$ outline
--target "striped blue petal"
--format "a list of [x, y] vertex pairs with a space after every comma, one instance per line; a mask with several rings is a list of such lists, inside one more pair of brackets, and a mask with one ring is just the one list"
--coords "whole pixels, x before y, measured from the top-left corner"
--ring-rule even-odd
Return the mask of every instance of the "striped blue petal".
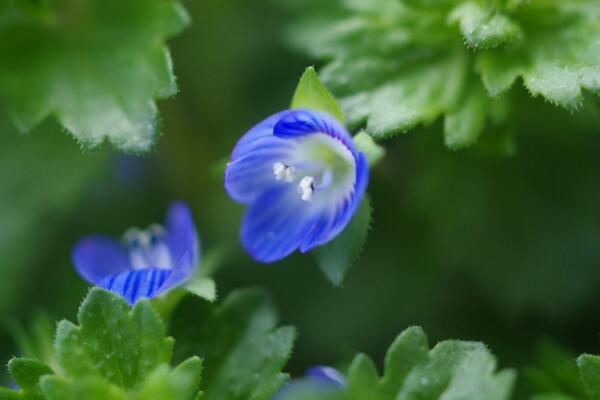
[[165, 290], [164, 284], [167, 280], [171, 272], [170, 270], [158, 269], [145, 269], [141, 270], [130, 270], [109, 276], [98, 282], [98, 286], [122, 296], [129, 304], [135, 304], [140, 298], [152, 298], [160, 294]]

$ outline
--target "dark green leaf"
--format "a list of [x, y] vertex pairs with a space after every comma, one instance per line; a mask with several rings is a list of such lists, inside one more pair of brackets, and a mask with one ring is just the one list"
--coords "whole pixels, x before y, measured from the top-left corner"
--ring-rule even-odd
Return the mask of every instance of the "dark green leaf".
[[280, 372], [290, 354], [295, 334], [294, 329], [287, 327], [277, 328], [277, 317], [268, 298], [261, 290], [242, 290], [231, 293], [220, 306], [198, 298], [190, 297], [186, 298], [177, 309], [172, 319], [171, 333], [178, 338], [176, 353], [179, 359], [194, 355], [202, 357], [205, 367], [200, 388], [207, 400], [234, 399], [270, 400], [274, 394], [287, 380], [287, 375]]
[[340, 286], [348, 270], [359, 256], [366, 240], [371, 221], [371, 208], [369, 198], [365, 196], [352, 219], [341, 234], [330, 242], [316, 248], [312, 251], [320, 268], [330, 281], [336, 286]]

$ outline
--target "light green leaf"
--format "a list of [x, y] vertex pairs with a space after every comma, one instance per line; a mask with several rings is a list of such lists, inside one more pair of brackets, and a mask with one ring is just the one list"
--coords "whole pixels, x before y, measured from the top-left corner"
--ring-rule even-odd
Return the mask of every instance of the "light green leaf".
[[202, 367], [202, 361], [197, 357], [192, 357], [181, 363], [178, 367], [171, 371], [168, 365], [163, 365], [154, 370], [146, 379], [140, 391], [140, 400], [192, 400], [196, 394], [200, 379]]
[[8, 365], [9, 372], [14, 381], [18, 386], [18, 390], [14, 393], [18, 393], [17, 397], [11, 397], [10, 392], [3, 395], [0, 391], [0, 399], [9, 398], [17, 398], [25, 400], [44, 400], [39, 384], [42, 376], [54, 373], [51, 368], [39, 361], [33, 359], [19, 358], [13, 358]]
[[56, 376], [47, 376], [42, 379], [41, 386], [46, 400], [127, 400], [128, 398], [124, 390], [99, 377], [88, 376], [76, 379], [72, 379]]
[[[515, 125], [524, 123], [505, 115], [499, 120], [493, 120], [495, 104], [485, 101], [476, 88], [480, 80], [490, 96], [496, 97], [509, 90], [520, 77], [531, 94], [564, 108], [576, 110], [582, 107], [585, 90], [600, 94], [600, 3], [591, 1], [527, 1], [517, 0], [495, 1], [455, 0], [440, 1], [418, 0], [382, 0], [367, 2], [344, 0], [333, 0], [325, 11], [317, 6], [306, 5], [309, 16], [290, 31], [292, 44], [326, 62], [321, 72], [323, 82], [339, 100], [348, 124], [352, 129], [365, 127], [373, 137], [388, 137], [445, 118], [446, 142], [452, 149], [473, 144], [490, 123], [493, 130], [519, 130]], [[513, 104], [520, 96], [507, 97], [511, 109], [518, 109]]]
[[449, 17], [449, 23], [458, 23], [461, 31], [468, 46], [477, 49], [483, 49], [497, 47], [509, 43], [513, 43], [521, 40], [523, 35], [519, 25], [517, 24], [504, 14], [493, 9], [485, 8], [480, 4], [473, 2], [467, 2], [460, 5], [450, 12]]
[[192, 280], [185, 285], [185, 289], [189, 292], [196, 296], [200, 297], [210, 302], [214, 302], [217, 298], [217, 291], [215, 281], [211, 278], [203, 277], [199, 277]]
[[16, 126], [23, 131], [30, 130], [51, 114], [86, 147], [95, 147], [107, 138], [120, 149], [139, 152], [149, 150], [154, 142], [158, 131], [156, 99], [173, 95], [177, 90], [170, 55], [164, 44], [165, 40], [181, 31], [188, 24], [188, 17], [180, 4], [173, 0], [136, 0], [123, 2], [118, 0], [69, 0], [58, 2], [44, 2], [27, 8], [12, 6], [0, 23], [0, 53], [4, 55], [0, 67], [0, 93], [8, 98]]
[[329, 113], [336, 118], [342, 123], [344, 123], [344, 118], [340, 106], [334, 97], [322, 83], [313, 67], [308, 67], [303, 74], [296, 89], [292, 99], [291, 108], [305, 108]]
[[161, 364], [169, 363], [171, 356], [173, 340], [165, 337], [165, 329], [147, 300], [139, 301], [131, 311], [124, 299], [102, 289], [93, 288], [81, 305], [78, 315], [79, 326], [63, 320], [58, 324], [56, 343], [57, 358], [63, 370], [72, 377], [99, 376], [117, 386], [129, 390], [143, 382], [147, 374]]
[[577, 362], [579, 369], [581, 378], [586, 392], [590, 400], [600, 400], [600, 356], [584, 354], [578, 357]]
[[507, 370], [496, 372], [496, 360], [483, 344], [474, 342], [448, 341], [442, 342], [429, 351], [426, 336], [420, 328], [413, 327], [404, 331], [391, 346], [386, 357], [384, 376], [378, 379], [375, 368], [365, 355], [358, 355], [350, 367], [346, 397], [352, 400], [407, 400], [411, 399], [432, 400], [448, 400], [509, 399], [514, 379], [514, 372]]
[[457, 109], [447, 114], [444, 120], [444, 134], [446, 146], [452, 149], [456, 149], [468, 146], [475, 142], [483, 132], [485, 127], [486, 115], [489, 106], [489, 100], [483, 89], [478, 82], [475, 82], [465, 95], [458, 105]]
[[369, 134], [365, 131], [362, 131], [354, 136], [353, 140], [355, 145], [358, 150], [364, 153], [367, 158], [369, 165], [372, 166], [376, 165], [385, 155], [385, 149], [381, 146], [377, 144]]
[[290, 354], [296, 331], [289, 327], [277, 328], [277, 317], [268, 298], [261, 290], [242, 290], [231, 293], [220, 306], [197, 298], [187, 297], [176, 310], [172, 319], [171, 333], [178, 338], [176, 350], [177, 358], [182, 359], [191, 355], [197, 355], [203, 358], [205, 369], [200, 387], [206, 400], [237, 399], [270, 400], [287, 379], [287, 375], [280, 372]]
[[369, 198], [365, 196], [355, 214], [344, 230], [335, 238], [330, 242], [316, 248], [312, 251], [319, 266], [328, 279], [336, 286], [340, 286], [348, 270], [357, 259], [364, 245], [371, 222], [371, 208]]

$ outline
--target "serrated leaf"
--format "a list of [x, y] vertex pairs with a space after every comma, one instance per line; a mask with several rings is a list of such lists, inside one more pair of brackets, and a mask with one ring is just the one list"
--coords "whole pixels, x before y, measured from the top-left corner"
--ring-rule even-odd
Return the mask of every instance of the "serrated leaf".
[[348, 270], [356, 260], [360, 254], [366, 240], [371, 221], [371, 209], [370, 202], [366, 194], [352, 219], [340, 235], [330, 242], [316, 248], [312, 252], [321, 270], [335, 286], [341, 285]]
[[449, 23], [458, 23], [461, 31], [468, 46], [477, 49], [484, 49], [496, 47], [521, 40], [523, 35], [521, 29], [518, 24], [513, 21], [507, 16], [497, 10], [486, 8], [480, 4], [473, 2], [467, 2], [460, 5], [450, 12], [449, 17]]
[[143, 382], [147, 374], [161, 364], [169, 363], [171, 356], [173, 340], [165, 337], [165, 329], [147, 300], [138, 302], [131, 311], [123, 298], [101, 289], [93, 288], [81, 306], [78, 315], [79, 326], [63, 320], [58, 324], [56, 342], [57, 357], [61, 367], [68, 374], [73, 377], [98, 376], [115, 385], [129, 390]]
[[172, 319], [171, 331], [178, 339], [176, 350], [177, 358], [181, 359], [194, 354], [203, 358], [205, 367], [200, 388], [204, 393], [204, 398], [208, 400], [237, 399], [269, 400], [288, 378], [281, 371], [290, 354], [296, 331], [289, 327], [277, 328], [277, 317], [268, 298], [261, 290], [240, 290], [230, 294], [221, 305], [212, 304], [201, 299], [190, 297], [186, 298], [177, 309]]
[[600, 399], [600, 356], [584, 354], [578, 357], [577, 362], [582, 382], [583, 382], [584, 388], [588, 396], [589, 400], [596, 400]]
[[344, 123], [344, 118], [340, 107], [337, 101], [329, 91], [322, 83], [313, 67], [308, 67], [301, 77], [292, 99], [291, 108], [305, 108], [329, 113], [336, 118], [342, 123]]
[[176, 91], [171, 59], [164, 41], [182, 30], [188, 22], [188, 17], [178, 1], [138, 0], [124, 2], [117, 0], [69, 0], [44, 4], [44, 8], [36, 6], [30, 11], [14, 6], [6, 12], [10, 15], [0, 20], [0, 52], [3, 56], [0, 66], [0, 93], [9, 99], [14, 121], [23, 132], [30, 130], [51, 114], [86, 147], [94, 147], [107, 139], [121, 149], [128, 151], [147, 151], [153, 144], [158, 131], [155, 99], [173, 95]]
[[434, 1], [416, 0], [383, 0], [368, 2], [332, 1], [328, 11], [318, 10], [291, 32], [292, 43], [326, 62], [321, 72], [323, 81], [339, 99], [348, 123], [352, 128], [365, 127], [375, 137], [386, 137], [410, 130], [419, 125], [428, 124], [441, 117], [446, 117], [446, 142], [452, 147], [464, 147], [476, 141], [488, 124], [494, 124], [492, 130], [514, 130], [509, 115], [493, 122], [494, 104], [476, 103], [474, 95], [465, 98], [464, 93], [472, 91], [473, 82], [480, 79], [490, 96], [495, 97], [505, 93], [520, 77], [530, 93], [558, 106], [573, 110], [581, 109], [585, 89], [597, 93], [600, 89], [600, 3], [588, 1], [574, 2], [538, 2], [515, 0], [484, 2], [469, 0]]
[[496, 360], [483, 344], [474, 342], [448, 341], [441, 342], [431, 350], [428, 349], [427, 340], [422, 330], [416, 326], [402, 332], [387, 352], [383, 378], [378, 378], [373, 364], [363, 355], [358, 356], [351, 365], [346, 393], [347, 398], [353, 400], [407, 400], [411, 399], [432, 400], [450, 400], [509, 399], [514, 379], [514, 372], [507, 370], [496, 372]]

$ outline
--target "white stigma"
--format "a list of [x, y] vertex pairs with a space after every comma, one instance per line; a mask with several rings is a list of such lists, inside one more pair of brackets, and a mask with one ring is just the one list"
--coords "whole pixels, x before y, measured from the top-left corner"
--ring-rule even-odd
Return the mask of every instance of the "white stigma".
[[295, 168], [284, 164], [280, 162], [273, 163], [273, 172], [277, 181], [282, 180], [286, 182], [293, 182], [296, 176], [296, 172]]
[[301, 200], [308, 202], [312, 201], [314, 194], [314, 177], [310, 176], [305, 176], [300, 182], [298, 186], [298, 191], [301, 195]]

